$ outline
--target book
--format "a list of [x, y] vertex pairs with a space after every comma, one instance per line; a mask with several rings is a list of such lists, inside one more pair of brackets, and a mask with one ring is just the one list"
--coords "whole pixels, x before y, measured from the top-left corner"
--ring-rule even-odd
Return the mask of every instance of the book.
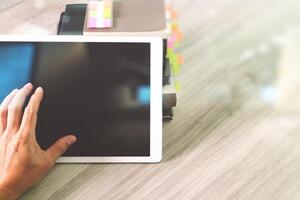
[[173, 110], [172, 108], [164, 108], [163, 111], [163, 120], [166, 121], [172, 120], [174, 115]]
[[169, 82], [169, 84], [164, 85], [163, 88], [163, 108], [171, 108], [176, 107], [177, 103], [177, 94], [176, 89], [174, 76], [170, 73]]

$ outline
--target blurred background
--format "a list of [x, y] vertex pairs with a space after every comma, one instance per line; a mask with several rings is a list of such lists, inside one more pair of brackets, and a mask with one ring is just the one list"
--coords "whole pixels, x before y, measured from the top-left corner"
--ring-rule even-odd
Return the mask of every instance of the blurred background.
[[[167, 1], [178, 11], [180, 24], [185, 33], [185, 42], [181, 48], [184, 53], [186, 65], [181, 76], [182, 80], [191, 80], [183, 82], [183, 95], [193, 94], [193, 99], [212, 100], [221, 101], [234, 107], [231, 111], [251, 101], [255, 101], [254, 105], [259, 104], [289, 112], [299, 112], [300, 108], [300, 21], [300, 2], [295, 0], [281, 1], [245, 1], [239, 0], [225, 1], [220, 0], [216, 1], [187, 1], [183, 3], [179, 1]], [[196, 84], [200, 87], [189, 87]]]

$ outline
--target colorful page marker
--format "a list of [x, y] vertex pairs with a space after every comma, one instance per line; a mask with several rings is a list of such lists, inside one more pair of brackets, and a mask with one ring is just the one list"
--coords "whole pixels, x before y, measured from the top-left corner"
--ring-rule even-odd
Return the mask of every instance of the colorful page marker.
[[168, 30], [170, 31], [170, 35], [167, 39], [167, 54], [166, 56], [169, 60], [172, 72], [174, 76], [175, 82], [175, 87], [177, 92], [179, 92], [181, 88], [181, 86], [180, 82], [177, 78], [180, 74], [181, 70], [181, 67], [184, 63], [184, 57], [180, 54], [178, 53], [178, 49], [183, 40], [184, 37], [182, 32], [181, 31], [177, 21], [177, 15], [176, 11], [169, 6], [170, 7], [166, 7], [166, 16], [168, 23]]
[[90, 0], [88, 3], [88, 12], [87, 27], [91, 29], [96, 28], [112, 28], [113, 26], [113, 1], [111, 0], [100, 0], [102, 1], [94, 0]]

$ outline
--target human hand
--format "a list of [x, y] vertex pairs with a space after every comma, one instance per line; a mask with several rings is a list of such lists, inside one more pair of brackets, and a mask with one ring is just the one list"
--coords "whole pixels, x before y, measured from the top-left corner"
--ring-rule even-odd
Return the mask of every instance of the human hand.
[[76, 137], [71, 135], [61, 138], [47, 150], [42, 150], [36, 140], [36, 136], [35, 132], [39, 107], [43, 97], [43, 89], [39, 87], [31, 97], [23, 115], [22, 109], [27, 97], [31, 92], [33, 88], [32, 84], [27, 84], [22, 89], [12, 91], [3, 102], [0, 107], [0, 200], [16, 199], [32, 186], [38, 183], [42, 179], [55, 163], [56, 160], [66, 151], [68, 147], [76, 141]]

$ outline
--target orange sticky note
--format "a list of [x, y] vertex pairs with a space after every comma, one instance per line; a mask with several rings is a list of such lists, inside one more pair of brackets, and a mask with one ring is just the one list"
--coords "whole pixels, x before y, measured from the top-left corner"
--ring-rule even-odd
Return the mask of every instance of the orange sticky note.
[[177, 19], [177, 14], [172, 8], [171, 11], [171, 18], [174, 19], [172, 20]]
[[171, 9], [170, 5], [166, 5], [165, 8], [166, 10], [170, 10]]
[[178, 31], [177, 33], [177, 37], [178, 41], [181, 41], [179, 42], [183, 41], [183, 37], [184, 37], [182, 32]]
[[181, 65], [185, 64], [184, 63], [184, 59], [182, 55], [180, 54], [176, 57], [178, 57], [178, 63]]
[[113, 4], [112, 0], [104, 0], [104, 8], [107, 8], [112, 9]]

